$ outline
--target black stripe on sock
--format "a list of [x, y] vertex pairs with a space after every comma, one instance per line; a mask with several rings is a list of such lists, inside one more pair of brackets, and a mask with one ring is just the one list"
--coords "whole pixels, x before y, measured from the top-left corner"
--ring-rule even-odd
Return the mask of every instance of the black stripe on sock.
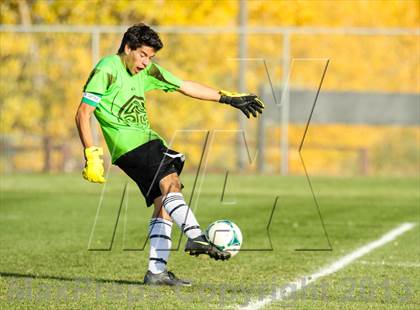
[[162, 206], [166, 209], [168, 207], [172, 204], [177, 204], [184, 203], [184, 204], [186, 203], [184, 199], [177, 199], [173, 200], [163, 204]]
[[188, 227], [183, 230], [184, 234], [185, 233], [190, 230], [195, 229], [200, 229], [200, 226], [196, 225], [195, 225]]
[[177, 200], [181, 200], [184, 201], [184, 199], [182, 195], [177, 195], [179, 196], [172, 196], [165, 199], [164, 200], [162, 203], [164, 204], [162, 205], [165, 205], [169, 203]]
[[156, 234], [154, 235], [150, 235], [149, 239], [150, 237], [150, 239], [155, 238], [163, 238], [168, 240], [172, 240], [171, 239], [170, 237], [165, 235]]
[[152, 218], [151, 217], [150, 222], [160, 221], [165, 222], [163, 221], [167, 221], [171, 223], [173, 223], [169, 220], [167, 220], [163, 218], [159, 217], [157, 218]]
[[186, 206], [188, 205], [185, 204], [181, 204], [175, 207], [170, 211], [169, 216], [171, 216], [174, 212], [175, 211], [181, 207]]
[[176, 199], [183, 198], [183, 197], [182, 193], [178, 193], [174, 194], [170, 196], [166, 196], [164, 200], [162, 201], [171, 200], [169, 199], [174, 199], [174, 198]]
[[151, 222], [150, 221], [150, 226], [155, 226], [153, 225], [158, 224], [161, 223], [159, 224], [164, 224], [169, 226], [172, 227], [172, 222], [170, 225], [169, 223], [156, 220]]
[[166, 265], [167, 263], [164, 259], [160, 258], [149, 258], [149, 260], [157, 261], [162, 263]]

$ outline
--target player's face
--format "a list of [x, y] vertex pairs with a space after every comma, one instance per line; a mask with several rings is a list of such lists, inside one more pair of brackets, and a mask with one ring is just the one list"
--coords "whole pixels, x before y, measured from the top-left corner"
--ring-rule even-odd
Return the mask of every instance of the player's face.
[[142, 46], [134, 50], [130, 49], [127, 45], [126, 48], [126, 61], [125, 61], [127, 68], [133, 75], [138, 73], [145, 68], [150, 63], [152, 59], [155, 55], [155, 51], [154, 48], [147, 46]]

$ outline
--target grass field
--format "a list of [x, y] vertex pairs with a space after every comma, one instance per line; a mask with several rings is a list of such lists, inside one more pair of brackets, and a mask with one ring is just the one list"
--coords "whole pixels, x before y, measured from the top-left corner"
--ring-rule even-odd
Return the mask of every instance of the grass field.
[[[307, 182], [304, 177], [254, 176], [235, 176], [229, 179], [221, 202], [225, 175], [211, 175], [198, 180], [191, 204], [203, 228], [216, 219], [231, 219], [241, 228], [244, 236], [243, 250], [229, 262], [217, 262], [204, 257], [191, 257], [182, 251], [185, 242], [176, 227], [173, 236], [174, 251], [170, 255], [169, 269], [179, 276], [194, 281], [191, 288], [145, 287], [142, 283], [148, 260], [148, 244], [144, 247], [150, 210], [145, 207], [137, 189], [130, 181], [123, 201], [112, 249], [105, 252], [110, 246], [126, 179], [118, 174], [111, 176], [106, 186], [86, 183], [79, 175], [32, 175], [2, 175], [1, 180], [0, 232], [0, 309], [20, 308], [123, 309], [127, 308], [150, 309], [210, 309], [231, 308], [272, 293], [273, 289], [280, 287], [297, 278], [314, 272], [356, 249], [379, 238], [402, 223], [408, 222], [418, 224], [414, 228], [394, 240], [360, 258], [341, 270], [314, 283], [285, 300], [271, 303], [266, 309], [290, 308], [309, 309], [418, 309], [420, 305], [420, 237], [419, 231], [420, 205], [419, 178], [343, 178], [321, 177], [313, 178], [313, 185], [331, 245], [332, 251], [296, 251], [296, 249], [328, 249], [329, 245]], [[194, 181], [194, 175], [184, 175], [183, 180], [187, 201], [191, 198]]]

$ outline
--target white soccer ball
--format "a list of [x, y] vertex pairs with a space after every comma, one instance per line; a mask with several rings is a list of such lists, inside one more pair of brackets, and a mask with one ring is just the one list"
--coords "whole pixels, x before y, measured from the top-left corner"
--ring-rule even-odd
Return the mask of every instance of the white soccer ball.
[[232, 257], [238, 254], [240, 248], [242, 244], [242, 234], [239, 228], [236, 224], [231, 221], [227, 220], [219, 220], [214, 222], [209, 225], [206, 231], [207, 236], [209, 241], [221, 250], [230, 252]]

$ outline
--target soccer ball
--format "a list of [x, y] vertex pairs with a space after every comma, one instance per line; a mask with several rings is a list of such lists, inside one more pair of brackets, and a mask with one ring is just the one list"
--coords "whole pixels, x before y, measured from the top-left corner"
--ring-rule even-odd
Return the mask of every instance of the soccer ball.
[[206, 231], [207, 236], [209, 241], [221, 250], [230, 252], [231, 256], [232, 257], [238, 254], [240, 248], [242, 243], [242, 234], [239, 228], [236, 224], [231, 221], [227, 220], [219, 220], [214, 222], [209, 225]]

